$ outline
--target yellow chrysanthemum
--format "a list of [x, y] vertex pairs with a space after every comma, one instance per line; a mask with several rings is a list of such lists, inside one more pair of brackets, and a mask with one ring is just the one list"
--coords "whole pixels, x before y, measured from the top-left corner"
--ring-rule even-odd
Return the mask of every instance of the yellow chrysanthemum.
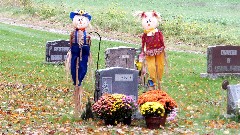
[[144, 103], [140, 108], [140, 111], [142, 115], [149, 116], [147, 115], [152, 116], [163, 116], [165, 112], [164, 106], [161, 104], [157, 102], [148, 102]]

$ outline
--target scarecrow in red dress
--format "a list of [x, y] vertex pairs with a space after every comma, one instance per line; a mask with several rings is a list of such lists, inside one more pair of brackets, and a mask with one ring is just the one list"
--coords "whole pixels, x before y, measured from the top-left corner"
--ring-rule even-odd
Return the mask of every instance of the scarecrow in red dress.
[[162, 32], [157, 28], [158, 24], [159, 26], [160, 16], [154, 11], [150, 12], [141, 12], [137, 15], [141, 18], [142, 22], [142, 27], [144, 28], [144, 32], [142, 36], [142, 44], [140, 57], [145, 59], [148, 73], [149, 73], [151, 80], [149, 80], [149, 85], [153, 87], [157, 85], [159, 89], [161, 89], [160, 82], [162, 80], [164, 69], [164, 64], [167, 64], [166, 58], [165, 47]]

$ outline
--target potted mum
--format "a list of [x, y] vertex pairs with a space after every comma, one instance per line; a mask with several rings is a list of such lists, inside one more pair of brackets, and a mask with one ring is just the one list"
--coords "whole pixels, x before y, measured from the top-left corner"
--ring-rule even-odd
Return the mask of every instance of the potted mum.
[[94, 113], [99, 117], [99, 118], [104, 120], [106, 125], [114, 125], [120, 122], [122, 122], [125, 124], [130, 125], [131, 123], [131, 118], [132, 114], [136, 111], [137, 107], [137, 103], [135, 103], [132, 97], [122, 94], [106, 94], [102, 96], [101, 96], [99, 100], [93, 104], [92, 108]]
[[164, 106], [161, 103], [157, 102], [146, 102], [140, 106], [140, 112], [145, 118], [146, 124], [148, 128], [153, 129], [159, 128], [160, 124], [161, 126], [165, 126], [166, 117], [165, 112]]
[[[151, 90], [149, 91], [148, 91], [142, 94], [138, 97], [138, 103], [140, 107], [140, 110], [144, 104], [148, 102], [155, 102], [159, 103], [163, 106], [164, 110], [164, 115], [163, 117], [161, 113], [161, 116], [164, 120], [165, 122], [166, 120], [167, 115], [174, 111], [177, 106], [177, 105], [173, 98], [170, 97], [165, 91], [161, 90]], [[163, 127], [166, 124], [162, 124]], [[144, 116], [143, 113], [142, 115]], [[146, 119], [146, 116], [145, 117]]]

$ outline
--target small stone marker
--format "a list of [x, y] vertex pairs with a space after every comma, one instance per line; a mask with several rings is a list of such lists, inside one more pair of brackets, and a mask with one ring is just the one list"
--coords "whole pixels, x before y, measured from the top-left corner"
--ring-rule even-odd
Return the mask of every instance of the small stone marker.
[[116, 93], [123, 94], [131, 96], [137, 101], [138, 95], [138, 70], [122, 68], [123, 67], [111, 67], [113, 68], [101, 69], [96, 71], [96, 85], [95, 83], [96, 89], [94, 97], [95, 101], [97, 101], [102, 94], [107, 93]]
[[113, 48], [108, 48], [105, 52], [105, 58], [106, 68], [113, 67], [122, 67], [126, 68], [135, 69], [134, 59], [136, 54], [136, 49], [131, 47], [115, 47]]
[[240, 76], [240, 46], [209, 46], [207, 50], [207, 73], [203, 73], [202, 72], [201, 77], [205, 77], [216, 78], [222, 76]]
[[227, 114], [234, 114], [236, 112], [237, 102], [240, 98], [240, 84], [236, 85], [228, 85], [227, 88]]
[[46, 62], [53, 63], [59, 63], [63, 62], [66, 58], [67, 53], [70, 47], [70, 42], [66, 40], [61, 40], [57, 41], [48, 41], [46, 44]]

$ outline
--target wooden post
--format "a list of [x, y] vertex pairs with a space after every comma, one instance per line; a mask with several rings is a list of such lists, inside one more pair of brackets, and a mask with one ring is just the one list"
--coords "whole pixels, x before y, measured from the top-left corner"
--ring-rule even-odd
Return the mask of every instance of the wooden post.
[[161, 90], [160, 82], [158, 72], [158, 66], [157, 62], [156, 58], [157, 59], [155, 54], [155, 59], [156, 73], [157, 81], [158, 89]]
[[79, 62], [79, 58], [77, 58], [76, 67], [76, 82], [74, 94], [74, 103], [75, 105], [74, 114], [76, 118], [79, 118], [80, 114], [80, 101], [81, 103], [80, 99], [80, 95], [79, 97], [80, 93], [80, 90], [78, 86], [79, 80], [78, 81], [78, 76]]

